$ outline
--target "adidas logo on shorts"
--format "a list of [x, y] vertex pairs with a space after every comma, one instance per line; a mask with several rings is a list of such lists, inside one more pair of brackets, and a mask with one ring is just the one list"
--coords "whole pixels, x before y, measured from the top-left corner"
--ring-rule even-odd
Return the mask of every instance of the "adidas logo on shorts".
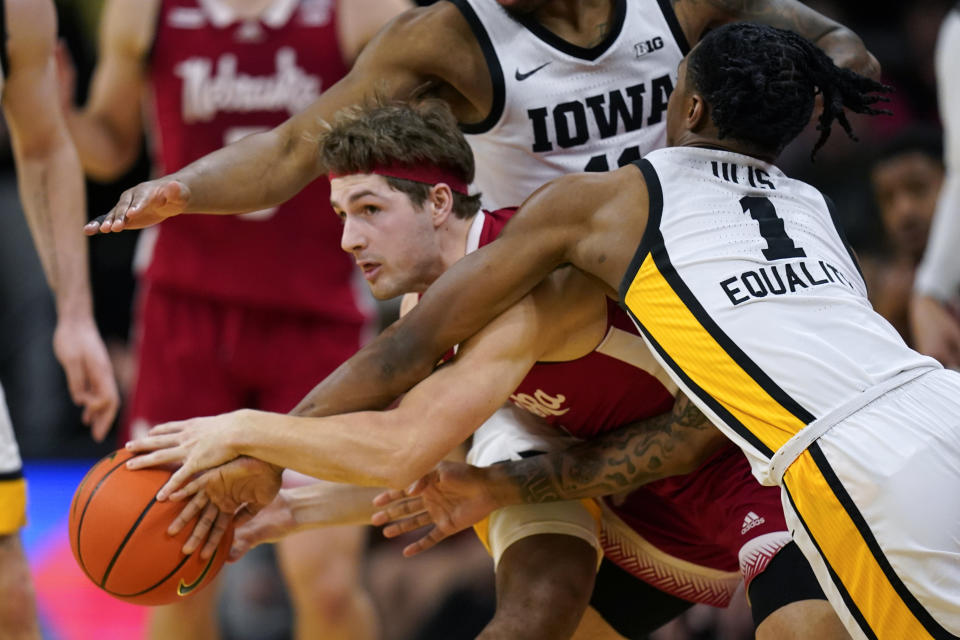
[[765, 522], [765, 519], [750, 511], [745, 517], [742, 525], [741, 534], [744, 535], [751, 529]]

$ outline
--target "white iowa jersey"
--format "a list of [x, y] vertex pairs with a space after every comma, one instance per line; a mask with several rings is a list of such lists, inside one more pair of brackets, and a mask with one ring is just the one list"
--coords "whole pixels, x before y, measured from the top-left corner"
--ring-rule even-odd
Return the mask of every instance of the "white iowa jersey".
[[643, 240], [621, 286], [621, 298], [655, 352], [690, 398], [748, 453], [755, 474], [763, 483], [769, 457], [806, 424], [902, 371], [919, 367], [939, 367], [939, 363], [908, 348], [894, 328], [871, 308], [859, 269], [824, 196], [812, 186], [785, 176], [777, 167], [748, 156], [709, 149], [684, 147], [657, 150], [638, 163], [648, 185], [651, 215]]
[[668, 0], [616, 0], [612, 27], [603, 41], [591, 48], [576, 47], [558, 38], [534, 20], [512, 18], [495, 0], [453, 0], [469, 23], [485, 55], [493, 84], [493, 105], [487, 118], [481, 123], [462, 127], [476, 157], [477, 175], [473, 188], [483, 193], [483, 206], [489, 210], [518, 205], [540, 185], [563, 174], [586, 171], [604, 171], [628, 164], [652, 150], [665, 146], [666, 104], [675, 84], [678, 64], [689, 48]]

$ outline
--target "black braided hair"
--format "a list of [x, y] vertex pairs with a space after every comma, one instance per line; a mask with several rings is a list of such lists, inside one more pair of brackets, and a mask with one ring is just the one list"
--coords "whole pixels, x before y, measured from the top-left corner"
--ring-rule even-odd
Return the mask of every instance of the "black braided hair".
[[834, 121], [838, 121], [852, 139], [857, 140], [844, 112], [844, 107], [856, 113], [889, 114], [887, 110], [873, 109], [870, 105], [889, 100], [873, 93], [892, 91], [889, 87], [847, 69], [837, 67], [821, 49], [797, 34], [770, 26], [750, 23], [731, 23], [707, 33], [687, 59], [687, 78], [706, 101], [720, 138], [728, 137], [757, 145], [762, 150], [778, 153], [805, 128], [811, 117], [816, 94], [823, 96], [823, 109], [817, 128], [821, 132], [810, 158], [825, 144]]

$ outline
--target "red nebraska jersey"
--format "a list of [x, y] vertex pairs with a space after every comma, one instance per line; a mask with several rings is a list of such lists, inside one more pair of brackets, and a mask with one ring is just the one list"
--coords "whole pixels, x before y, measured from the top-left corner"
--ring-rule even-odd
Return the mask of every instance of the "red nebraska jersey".
[[[669, 411], [673, 407], [676, 387], [650, 353], [627, 314], [613, 301], [607, 300], [606, 334], [595, 350], [575, 360], [536, 363], [511, 396], [513, 403], [576, 437], [587, 439], [636, 421]], [[486, 213], [476, 246], [468, 240], [468, 251], [487, 244], [497, 237], [516, 209], [503, 209]]]
[[[166, 174], [245, 136], [275, 127], [302, 110], [348, 71], [337, 40], [335, 0], [275, 0], [257, 20], [234, 20], [223, 0], [163, 0], [150, 60], [156, 167]], [[162, 223], [145, 276], [151, 283], [222, 300], [255, 306], [321, 314], [340, 321], [361, 321], [354, 294], [352, 261], [339, 249], [340, 225], [329, 204], [329, 182], [321, 177], [280, 207], [243, 216], [183, 215]]]

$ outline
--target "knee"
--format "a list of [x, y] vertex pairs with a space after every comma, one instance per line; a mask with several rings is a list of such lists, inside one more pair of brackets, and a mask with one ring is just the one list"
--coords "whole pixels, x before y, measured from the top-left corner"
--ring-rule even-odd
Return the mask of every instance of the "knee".
[[357, 576], [356, 567], [350, 562], [337, 562], [306, 572], [298, 572], [294, 575], [287, 576], [292, 596], [300, 612], [308, 610], [320, 618], [331, 622], [350, 616], [355, 607], [356, 600], [362, 597], [363, 592]]

